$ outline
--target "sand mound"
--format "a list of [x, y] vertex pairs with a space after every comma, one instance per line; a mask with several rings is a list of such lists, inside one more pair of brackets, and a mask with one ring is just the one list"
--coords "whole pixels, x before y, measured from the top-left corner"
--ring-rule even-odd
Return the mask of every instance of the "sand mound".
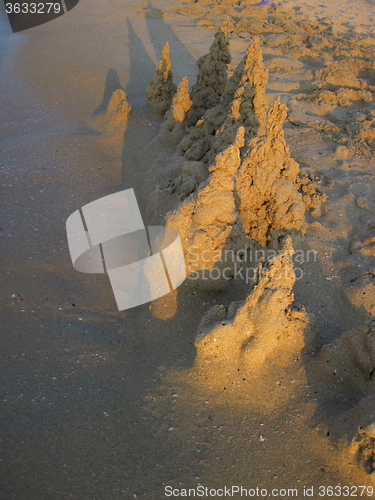
[[313, 95], [311, 96], [301, 94], [299, 98], [314, 100], [319, 104], [327, 104], [331, 105], [331, 109], [337, 106], [344, 108], [351, 106], [355, 103], [360, 104], [367, 104], [371, 103], [372, 99], [372, 94], [367, 90], [357, 90], [344, 88], [340, 88], [335, 91], [327, 90], [315, 91]]
[[173, 79], [172, 68], [169, 56], [169, 44], [167, 42], [163, 49], [160, 60], [157, 66], [155, 74], [151, 82], [149, 83], [146, 94], [152, 108], [157, 112], [161, 114], [165, 113], [169, 108], [171, 104], [173, 96], [176, 91], [176, 87], [173, 83]]
[[348, 250], [347, 263], [351, 265], [347, 267], [347, 272], [344, 276], [345, 294], [355, 306], [365, 311], [372, 316], [375, 316], [375, 270], [374, 266], [375, 244], [374, 230], [375, 228], [375, 201], [373, 195], [373, 190], [369, 187], [368, 192], [361, 191], [353, 204], [355, 209], [359, 215], [357, 224], [351, 234], [348, 243]]
[[375, 406], [374, 396], [367, 402], [370, 403], [374, 422], [365, 428], [359, 427], [357, 437], [353, 441], [351, 448], [351, 450], [357, 461], [369, 475], [373, 474], [375, 471], [375, 417], [373, 410]]
[[250, 238], [265, 246], [270, 239], [271, 231], [279, 230], [298, 231], [303, 230], [305, 207], [297, 186], [297, 177], [299, 173], [299, 166], [290, 156], [282, 128], [286, 114], [286, 107], [277, 99], [270, 109], [267, 120], [266, 135], [260, 138], [251, 139], [247, 152], [236, 177], [236, 189], [239, 199], [239, 205], [238, 210], [243, 222], [246, 231]]
[[327, 428], [326, 432], [335, 440], [345, 438], [346, 442], [349, 438], [349, 444], [345, 446], [346, 454], [351, 454], [369, 475], [375, 470], [375, 401], [374, 397], [375, 361], [375, 321], [370, 321], [362, 326], [351, 331], [343, 333], [335, 340], [323, 346], [317, 355], [313, 356], [306, 364], [307, 378], [309, 385], [325, 415]]
[[[375, 272], [368, 272], [353, 279], [350, 287], [345, 290], [347, 296], [353, 305], [359, 308], [363, 307], [367, 312], [373, 316], [375, 316]], [[372, 257], [375, 252], [374, 245], [372, 251]]]
[[[304, 332], [309, 323], [309, 319], [304, 308], [290, 308], [294, 297], [292, 291], [295, 279], [291, 257], [294, 253], [290, 237], [288, 238], [281, 253], [271, 260], [269, 268], [263, 270], [263, 275], [244, 303], [234, 303], [227, 309], [223, 306], [216, 306], [209, 311], [200, 323], [196, 344], [197, 354], [195, 363], [191, 374], [196, 378], [207, 381], [210, 386], [228, 390], [245, 387], [247, 391], [256, 378], [265, 374], [270, 380], [270, 385], [275, 384], [274, 377], [281, 378], [284, 371], [291, 363], [296, 367], [294, 360], [298, 356], [305, 345]], [[312, 323], [305, 335], [314, 337]]]
[[[324, 138], [347, 146], [358, 156], [372, 157], [375, 146], [375, 115], [374, 88], [370, 92], [364, 84], [361, 88], [349, 88], [345, 86], [339, 88], [339, 80], [332, 77], [337, 84], [328, 85], [320, 84], [324, 90], [317, 90], [312, 94], [299, 94], [297, 97], [299, 104], [304, 106], [306, 110], [305, 121], [299, 122], [321, 131]], [[294, 115], [299, 123], [297, 112], [293, 112], [289, 117], [295, 123]], [[319, 119], [315, 121], [311, 114], [315, 116], [319, 115]], [[298, 116], [302, 116], [301, 111]]]
[[[371, 75], [372, 65], [371, 63], [366, 63], [359, 57], [352, 57], [348, 60], [347, 55], [341, 53], [336, 55], [337, 60], [332, 62], [321, 70], [317, 71], [315, 75], [316, 78], [326, 83], [330, 89], [336, 89], [339, 87], [345, 87], [353, 89], [364, 89], [370, 87], [367, 82], [369, 75]], [[345, 58], [345, 66], [343, 66], [343, 55]]]
[[197, 62], [199, 69], [196, 83], [192, 86], [191, 97], [193, 103], [192, 110], [194, 114], [193, 122], [200, 118], [207, 109], [214, 107], [218, 103], [227, 83], [227, 77], [228, 65], [231, 60], [231, 55], [229, 50], [227, 37], [220, 28], [215, 34], [215, 38], [208, 54], [201, 57]]
[[239, 148], [243, 146], [243, 139], [244, 129], [240, 128], [234, 143], [216, 157], [215, 163], [209, 169], [211, 173], [206, 186], [202, 185], [197, 193], [190, 196], [172, 214], [168, 214], [166, 218], [166, 225], [175, 228], [179, 232], [184, 252], [186, 266], [188, 275], [197, 270], [204, 269], [211, 269], [220, 256], [225, 243], [232, 230], [232, 226], [237, 216], [234, 195], [234, 182], [235, 175], [240, 165], [240, 153]]
[[127, 128], [128, 116], [131, 110], [131, 107], [127, 99], [127, 94], [121, 89], [114, 91], [104, 112], [95, 115], [91, 118], [90, 123], [91, 127], [101, 133], [101, 136], [98, 142], [98, 144], [104, 153], [110, 157], [120, 157], [122, 152], [123, 138], [126, 128]]
[[356, 113], [352, 116], [352, 121], [346, 125], [346, 129], [351, 139], [363, 145], [369, 147], [373, 150], [375, 150], [375, 109], [370, 110], [366, 110], [360, 111]]

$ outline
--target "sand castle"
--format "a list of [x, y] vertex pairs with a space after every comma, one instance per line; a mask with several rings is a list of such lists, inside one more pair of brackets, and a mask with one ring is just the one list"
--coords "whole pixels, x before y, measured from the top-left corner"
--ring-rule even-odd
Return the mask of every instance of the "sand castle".
[[[199, 0], [150, 2], [86, 1], [63, 18], [20, 37], [10, 33], [5, 18], [1, 21], [2, 121], [1, 150], [3, 180], [1, 238], [3, 249], [1, 308], [1, 499], [145, 499], [195, 496], [206, 486], [220, 496], [219, 488], [237, 488], [231, 499], [374, 498], [375, 482], [375, 64], [374, 0], [315, 2], [303, 0], [251, 7], [260, 0]], [[191, 273], [180, 287], [153, 302], [119, 313], [106, 276], [78, 274], [71, 265], [63, 228], [66, 217], [84, 205], [133, 187], [146, 228], [165, 225], [173, 217], [185, 236], [184, 251]], [[229, 15], [231, 63], [226, 65], [228, 47], [222, 34], [216, 40], [223, 84], [212, 93], [212, 102], [193, 105], [191, 91], [197, 72], [207, 70], [207, 78], [215, 79], [215, 64], [196, 68], [194, 59], [208, 52], [219, 23]], [[167, 39], [170, 46], [170, 69], [165, 55], [150, 104], [145, 94]], [[131, 242], [125, 241], [121, 253], [127, 259]], [[173, 72], [175, 88], [168, 83], [169, 71]], [[109, 228], [97, 223], [97, 234]], [[155, 260], [168, 265], [162, 253]], [[312, 252], [316, 259], [300, 261]]]
[[[201, 269], [211, 269], [219, 259], [220, 253], [226, 245], [233, 248], [232, 235], [240, 245], [247, 239], [264, 246], [268, 244], [273, 233], [286, 234], [304, 231], [305, 205], [311, 209], [313, 193], [317, 196], [313, 181], [300, 178], [299, 165], [290, 156], [283, 132], [283, 123], [286, 116], [286, 107], [277, 99], [266, 114], [267, 101], [265, 91], [268, 74], [264, 69], [260, 41], [257, 37], [252, 40], [244, 56], [231, 77], [227, 78], [227, 62], [230, 58], [227, 40], [223, 31], [218, 29], [209, 53], [200, 60], [198, 78], [189, 97], [186, 78], [182, 81], [165, 118], [161, 134], [175, 132], [175, 137], [186, 134], [176, 148], [200, 172], [198, 176], [182, 170], [179, 176], [158, 187], [151, 195], [146, 212], [151, 213], [167, 208], [166, 223], [180, 232], [187, 261], [188, 274]], [[205, 101], [206, 111], [193, 127], [189, 126], [189, 113], [204, 109], [201, 100], [208, 91], [212, 73], [212, 67], [222, 75], [211, 90], [216, 97]], [[172, 189], [175, 202], [181, 200], [182, 204], [171, 209], [170, 195]], [[207, 181], [200, 179], [204, 173], [204, 162], [209, 164]], [[205, 259], [195, 257], [193, 266], [191, 254], [202, 253], [204, 249]], [[244, 139], [239, 140], [239, 129]]]
[[94, 116], [91, 120], [91, 125], [99, 131], [107, 134], [116, 133], [126, 128], [127, 119], [130, 112], [131, 108], [127, 98], [127, 94], [123, 90], [119, 89], [114, 91], [104, 112]]
[[[316, 178], [300, 173], [298, 164], [291, 158], [283, 131], [283, 124], [286, 117], [286, 108], [277, 98], [266, 116], [264, 92], [266, 78], [264, 72], [257, 89], [263, 105], [261, 113], [256, 114], [252, 103], [253, 113], [262, 125], [258, 130], [257, 136], [246, 142], [241, 141], [247, 127], [233, 127], [237, 134], [232, 144], [216, 155], [215, 161], [209, 168], [210, 176], [178, 207], [166, 217], [166, 224], [178, 229], [182, 237], [187, 267], [190, 273], [197, 269], [210, 268], [215, 264], [235, 224], [240, 220], [248, 237], [264, 246], [269, 242], [272, 231], [285, 234], [304, 231], [304, 217], [306, 209], [317, 209], [326, 199]], [[271, 262], [269, 271], [260, 281], [241, 307], [234, 304], [228, 310], [218, 305], [202, 319], [196, 344], [197, 355], [194, 373], [204, 378], [209, 376], [211, 385], [218, 376], [214, 371], [219, 369], [221, 380], [226, 370], [229, 378], [237, 376], [237, 363], [247, 363], [253, 372], [260, 368], [268, 357], [282, 366], [287, 366], [288, 362], [281, 350], [298, 356], [309, 342], [314, 343], [317, 337], [313, 316], [301, 308], [290, 308], [293, 301], [292, 289], [294, 284], [293, 265], [290, 260], [293, 250], [290, 237], [284, 245], [282, 253]], [[340, 350], [340, 344], [347, 350], [341, 354], [347, 367], [351, 357], [355, 356], [357, 369], [372, 374], [375, 360], [366, 356], [366, 345], [374, 341], [360, 330], [347, 334], [343, 334], [337, 346], [324, 346], [316, 360], [318, 366], [328, 349]], [[255, 67], [249, 64], [250, 54], [257, 54], [257, 67], [261, 69], [261, 59], [259, 55], [259, 40], [251, 44], [244, 58], [228, 82], [221, 103], [205, 113], [204, 118], [214, 109], [216, 116], [223, 115], [228, 96], [234, 95], [229, 111], [229, 117], [238, 99], [244, 78], [248, 82], [244, 68]], [[190, 260], [192, 248], [205, 249], [204, 263], [199, 259]], [[289, 327], [295, 332], [285, 334], [291, 341], [278, 343]], [[259, 346], [253, 341], [249, 341], [253, 331], [258, 331]], [[283, 275], [283, 280], [274, 278], [276, 270]], [[266, 332], [273, 332], [277, 339], [272, 337], [268, 338]], [[354, 368], [349, 370], [349, 377], [353, 377]], [[350, 344], [357, 345], [354, 349], [349, 348]], [[193, 131], [201, 126], [198, 122]], [[234, 91], [236, 81], [239, 87]], [[273, 297], [277, 299], [273, 307]], [[224, 122], [228, 123], [228, 115]]]
[[230, 110], [221, 128], [218, 132], [213, 145], [214, 152], [219, 151], [223, 148], [225, 144], [233, 140], [233, 130], [237, 128], [241, 125], [245, 127], [245, 139], [247, 143], [252, 137], [264, 135], [266, 123], [266, 112], [268, 105], [266, 95], [266, 86], [268, 79], [268, 73], [263, 66], [263, 57], [260, 45], [260, 41], [258, 37], [254, 37], [243, 59], [239, 64], [233, 74], [229, 79], [221, 101], [223, 105], [226, 102], [230, 103]]
[[121, 89], [116, 89], [113, 93], [105, 109], [100, 113], [96, 114], [90, 119], [90, 126], [101, 134], [99, 142], [103, 152], [109, 157], [117, 158], [121, 157], [123, 138], [125, 132], [127, 128], [128, 120], [128, 116], [131, 111], [131, 106], [128, 101], [126, 93]]
[[[361, 428], [350, 447], [369, 474], [375, 469], [374, 430], [373, 421], [375, 417], [368, 408], [373, 400], [366, 383], [375, 376], [375, 341], [373, 322], [343, 334], [335, 341], [319, 347], [319, 334], [313, 314], [304, 307], [293, 304], [295, 278], [292, 259], [294, 252], [291, 236], [305, 233], [305, 211], [319, 212], [326, 196], [321, 189], [319, 179], [310, 174], [301, 173], [297, 162], [291, 157], [282, 129], [288, 110], [277, 97], [267, 112], [266, 85], [268, 76], [263, 66], [259, 39], [254, 38], [243, 59], [228, 79], [226, 66], [230, 58], [226, 36], [220, 29], [208, 55], [200, 59], [197, 83], [189, 96], [186, 79], [181, 83], [162, 128], [170, 133], [177, 129], [176, 138], [183, 136], [176, 150], [185, 157], [179, 175], [158, 187], [150, 197], [152, 209], [164, 210], [166, 225], [178, 229], [181, 238], [188, 276], [199, 271], [216, 267], [221, 273], [220, 258], [225, 248], [233, 248], [235, 243], [266, 247], [275, 240], [281, 252], [268, 263], [258, 263], [259, 281], [255, 278], [247, 298], [228, 307], [218, 305], [210, 309], [201, 320], [195, 344], [197, 351], [194, 365], [188, 372], [188, 378], [208, 390], [252, 395], [264, 404], [262, 391], [266, 390], [270, 401], [285, 402], [291, 393], [291, 386], [280, 393], [276, 388], [279, 376], [291, 384], [297, 373], [312, 387], [320, 377], [319, 386], [327, 387], [326, 395], [317, 401], [328, 407], [337, 397], [354, 402], [355, 407], [347, 410], [356, 415]], [[211, 89], [212, 67], [220, 76]], [[352, 427], [347, 435], [357, 434]], [[163, 203], [170, 198], [173, 204]]]

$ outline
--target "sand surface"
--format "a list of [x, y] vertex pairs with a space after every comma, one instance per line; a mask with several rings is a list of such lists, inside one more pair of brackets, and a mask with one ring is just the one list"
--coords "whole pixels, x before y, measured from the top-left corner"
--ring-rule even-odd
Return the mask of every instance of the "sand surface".
[[[12, 34], [0, 4], [0, 140], [1, 198], [0, 499], [21, 500], [166, 498], [164, 488], [233, 487], [298, 490], [298, 496], [285, 494], [273, 498], [302, 498], [303, 487], [315, 489], [314, 498], [329, 498], [319, 486], [375, 486], [375, 327], [375, 158], [375, 5], [372, 0], [286, 1], [253, 9], [247, 1], [147, 2], [83, 0], [68, 15], [23, 33]], [[282, 253], [255, 279], [205, 280], [204, 270], [190, 263], [189, 277], [176, 292], [158, 301], [118, 313], [108, 278], [98, 275], [76, 273], [71, 264], [64, 223], [71, 213], [95, 199], [133, 187], [146, 223], [176, 226], [181, 232], [187, 266], [190, 241], [213, 252], [249, 248]], [[229, 44], [220, 39], [218, 74], [208, 106], [202, 77], [189, 98], [184, 82], [165, 122], [158, 106], [151, 107], [146, 94], [167, 41], [174, 83], [159, 101], [168, 108], [173, 91], [186, 76], [191, 91], [198, 74], [197, 60], [207, 53], [223, 21]], [[256, 35], [259, 39], [246, 79], [229, 88], [225, 77], [232, 75]], [[222, 270], [222, 264], [212, 258], [207, 268]], [[244, 115], [244, 103], [252, 98], [251, 114]], [[285, 274], [281, 280], [267, 273], [271, 269]], [[243, 269], [259, 265], [252, 256]], [[375, 498], [366, 489], [363, 498]], [[253, 182], [251, 197], [246, 187]]]

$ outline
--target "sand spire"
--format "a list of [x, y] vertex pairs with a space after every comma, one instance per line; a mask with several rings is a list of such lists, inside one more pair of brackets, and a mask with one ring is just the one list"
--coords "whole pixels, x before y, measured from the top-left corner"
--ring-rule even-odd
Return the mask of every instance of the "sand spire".
[[251, 43], [243, 59], [237, 67], [234, 73], [228, 80], [219, 104], [213, 108], [207, 110], [196, 125], [182, 141], [179, 146], [179, 150], [190, 160], [202, 160], [208, 163], [212, 162], [217, 154], [225, 149], [228, 145], [233, 143], [238, 128], [243, 125], [245, 129], [245, 142], [254, 137], [265, 133], [267, 100], [265, 93], [268, 74], [263, 65], [263, 58], [259, 38], [255, 37]]
[[93, 128], [101, 133], [99, 140], [99, 144], [108, 156], [117, 158], [121, 157], [123, 145], [124, 134], [127, 128], [128, 116], [131, 110], [131, 107], [127, 99], [126, 93], [122, 89], [118, 89], [113, 92], [106, 109], [102, 112], [93, 116], [90, 121], [90, 124]]
[[[223, 306], [216, 306], [209, 311], [201, 321], [196, 342], [197, 354], [193, 371], [200, 379], [206, 379], [211, 387], [222, 386], [235, 388], [246, 380], [248, 385], [256, 377], [263, 374], [268, 378], [282, 375], [280, 369], [287, 366], [294, 355], [298, 355], [304, 346], [303, 332], [309, 321], [304, 309], [290, 308], [294, 298], [292, 291], [295, 279], [291, 257], [294, 253], [291, 238], [287, 238], [281, 253], [272, 259], [268, 268], [263, 270], [263, 276], [244, 302], [234, 303], [227, 309]], [[268, 363], [272, 368], [271, 374], [264, 365]]]
[[159, 113], [163, 114], [168, 110], [171, 104], [173, 96], [176, 91], [176, 87], [173, 83], [173, 79], [172, 68], [169, 56], [169, 45], [167, 41], [164, 47], [161, 56], [161, 58], [157, 66], [155, 74], [148, 86], [146, 94], [152, 108]]
[[220, 28], [215, 34], [215, 38], [213, 44], [211, 45], [209, 53], [201, 57], [197, 62], [199, 69], [196, 82], [192, 88], [191, 94], [191, 98], [193, 102], [193, 109], [198, 120], [203, 115], [206, 110], [214, 106], [218, 103], [227, 83], [227, 71], [231, 58], [227, 37]]
[[232, 225], [235, 221], [237, 216], [234, 195], [234, 177], [240, 165], [240, 154], [239, 149], [243, 144], [243, 128], [240, 128], [234, 143], [216, 157], [215, 163], [210, 167], [211, 174], [205, 187], [201, 188], [198, 192], [193, 194], [180, 205], [177, 210], [167, 216], [166, 225], [178, 229], [184, 252], [188, 275], [196, 270], [205, 269], [211, 269], [220, 256], [221, 251], [232, 229]]
[[267, 244], [272, 230], [301, 230], [303, 225], [305, 208], [296, 183], [299, 170], [297, 162], [290, 157], [289, 150], [286, 144], [282, 128], [284, 120], [287, 114], [285, 105], [281, 104], [279, 98], [272, 105], [267, 118], [266, 135], [260, 138], [255, 138], [250, 141], [248, 151], [237, 174], [236, 183], [236, 189], [239, 199], [238, 210], [248, 236], [263, 245]]
[[185, 76], [178, 86], [177, 91], [173, 98], [171, 108], [166, 112], [165, 120], [161, 128], [161, 130], [175, 131], [175, 135], [177, 133], [175, 129], [179, 130], [182, 136], [184, 129], [183, 123], [185, 119], [186, 114], [192, 106], [192, 102], [190, 98], [188, 84], [188, 80]]
[[[265, 92], [268, 79], [268, 72], [263, 66], [263, 57], [259, 38], [255, 36], [248, 48], [243, 58], [238, 65], [232, 75], [228, 80], [226, 87], [221, 99], [222, 104], [231, 103], [235, 97], [236, 91], [242, 87], [249, 84], [254, 88], [253, 92], [252, 101], [254, 112], [258, 119], [260, 127], [265, 127], [266, 121], [266, 115], [267, 101], [265, 96]], [[257, 135], [262, 135], [263, 131]]]
[[126, 125], [128, 115], [131, 109], [131, 107], [127, 99], [127, 94], [121, 89], [114, 91], [104, 112], [97, 115], [92, 118], [91, 123], [96, 129], [104, 133], [114, 132], [118, 129]]

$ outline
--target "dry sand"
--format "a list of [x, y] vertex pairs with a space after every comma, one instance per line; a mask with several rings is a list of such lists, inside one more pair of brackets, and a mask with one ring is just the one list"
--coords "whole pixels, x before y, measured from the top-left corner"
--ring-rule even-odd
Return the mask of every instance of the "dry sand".
[[[67, 16], [15, 36], [0, 13], [2, 225], [1, 351], [0, 498], [21, 500], [165, 498], [164, 487], [187, 488], [241, 485], [248, 489], [297, 488], [300, 499], [304, 487], [314, 486], [317, 499], [320, 486], [375, 486], [375, 324], [375, 179], [375, 67], [374, 4], [372, 0], [316, 2], [290, 0], [253, 9], [246, 1], [130, 3], [125, 1], [82, 0]], [[78, 208], [102, 196], [133, 187], [147, 224], [167, 224], [180, 230], [189, 277], [176, 292], [149, 304], [119, 313], [106, 277], [78, 273], [72, 268], [65, 233], [65, 220]]]

